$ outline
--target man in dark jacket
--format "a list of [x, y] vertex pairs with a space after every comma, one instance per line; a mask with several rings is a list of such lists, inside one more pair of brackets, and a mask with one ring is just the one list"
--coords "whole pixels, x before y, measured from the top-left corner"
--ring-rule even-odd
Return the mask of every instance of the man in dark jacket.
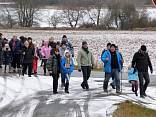
[[51, 46], [52, 50], [56, 48], [56, 43], [54, 41], [54, 37], [50, 37], [49, 40], [49, 46]]
[[21, 42], [17, 39], [17, 36], [13, 36], [13, 40], [12, 38], [11, 41], [9, 43], [10, 49], [12, 50], [13, 56], [13, 63], [12, 61], [13, 69], [14, 74], [16, 71], [16, 64], [19, 72], [21, 70], [20, 67], [21, 58], [22, 46]]
[[0, 68], [2, 68], [2, 45], [3, 41], [2, 36], [3, 36], [1, 32], [0, 34]]
[[24, 56], [23, 63], [23, 68], [22, 75], [24, 76], [25, 71], [27, 70], [27, 65], [28, 67], [28, 76], [31, 77], [32, 70], [33, 66], [33, 60], [34, 52], [30, 45], [29, 46], [29, 42], [26, 41], [25, 43], [25, 47], [23, 49], [23, 58]]
[[[147, 50], [145, 45], [142, 45], [139, 51], [135, 53], [132, 61], [132, 66], [133, 68], [137, 68], [138, 72], [139, 79], [140, 85], [140, 97], [143, 98], [145, 97], [143, 96], [147, 96], [145, 92], [149, 83], [150, 83], [149, 75], [148, 70], [148, 66], [150, 69], [151, 73], [153, 73], [153, 69], [152, 66], [148, 53], [145, 51]], [[143, 78], [145, 80], [145, 84], [143, 84], [144, 80], [143, 82]]]

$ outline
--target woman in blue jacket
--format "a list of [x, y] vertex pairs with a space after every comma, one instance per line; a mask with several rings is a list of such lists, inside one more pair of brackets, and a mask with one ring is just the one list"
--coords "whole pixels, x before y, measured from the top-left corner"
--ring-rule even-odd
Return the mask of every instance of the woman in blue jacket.
[[65, 75], [66, 80], [65, 85], [65, 93], [69, 93], [69, 82], [71, 74], [73, 71], [74, 67], [73, 60], [70, 56], [70, 54], [68, 50], [65, 51], [65, 56], [62, 60], [62, 69]]
[[138, 96], [137, 92], [138, 90], [138, 79], [137, 81], [138, 72], [134, 67], [133, 69], [131, 64], [128, 68], [128, 73], [129, 79], [128, 79], [131, 84], [132, 82], [132, 91], [135, 92], [136, 96]]

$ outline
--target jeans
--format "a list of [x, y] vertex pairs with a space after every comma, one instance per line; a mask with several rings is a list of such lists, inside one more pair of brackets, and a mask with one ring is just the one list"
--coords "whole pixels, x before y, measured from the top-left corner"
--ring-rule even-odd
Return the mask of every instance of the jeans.
[[[150, 82], [149, 76], [148, 72], [140, 72], [138, 73], [139, 81], [140, 91], [140, 95], [144, 95], [148, 85]], [[144, 85], [144, 81], [145, 79], [145, 83]]]
[[65, 73], [66, 83], [67, 84], [69, 84], [69, 82], [71, 74], [69, 73]]
[[83, 80], [82, 84], [81, 85], [85, 87], [86, 87], [87, 90], [89, 87], [88, 82], [91, 72], [91, 66], [82, 66]]
[[62, 69], [61, 76], [61, 83], [64, 84], [65, 84], [65, 74]]
[[113, 76], [115, 81], [116, 86], [116, 90], [120, 90], [120, 78], [119, 69], [117, 68], [118, 69], [113, 69], [112, 68], [111, 73], [105, 73], [105, 77], [103, 87], [104, 90], [107, 90], [108, 86], [109, 79]]
[[0, 51], [0, 66], [2, 66], [2, 51]]
[[46, 65], [47, 59], [42, 59], [42, 60], [44, 64], [43, 69], [44, 69], [44, 73], [46, 73]]

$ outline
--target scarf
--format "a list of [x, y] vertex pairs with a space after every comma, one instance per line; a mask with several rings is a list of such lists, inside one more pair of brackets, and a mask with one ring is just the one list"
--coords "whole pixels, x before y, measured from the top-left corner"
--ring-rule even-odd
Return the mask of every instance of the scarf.
[[89, 53], [88, 48], [89, 47], [85, 48], [82, 46], [82, 49], [88, 54]]
[[66, 69], [70, 69], [70, 66], [72, 66], [71, 58], [69, 57], [65, 57], [66, 61], [65, 66]]
[[13, 40], [13, 51], [15, 51], [16, 45], [16, 41], [18, 40]]

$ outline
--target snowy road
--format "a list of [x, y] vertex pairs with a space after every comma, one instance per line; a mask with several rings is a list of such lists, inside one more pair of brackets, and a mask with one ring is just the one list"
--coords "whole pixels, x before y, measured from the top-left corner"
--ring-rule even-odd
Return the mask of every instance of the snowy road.
[[152, 109], [156, 109], [156, 85], [155, 87], [156, 80], [153, 80], [155, 76], [151, 76], [151, 84], [147, 91], [147, 95], [151, 95], [145, 99], [141, 99], [133, 94], [131, 90], [130, 85], [126, 79], [126, 74], [124, 74], [123, 87], [123, 92], [121, 95], [117, 95], [114, 89], [113, 91], [109, 85], [109, 93], [105, 94], [102, 89], [103, 81], [102, 72], [92, 72], [92, 76], [89, 81], [90, 87], [90, 91], [86, 91], [82, 90], [80, 86], [82, 79], [82, 75], [75, 70], [70, 81], [70, 94], [64, 94], [64, 89], [59, 86], [58, 90], [59, 94], [54, 96], [52, 93], [52, 80], [51, 76], [45, 76], [41, 75], [42, 70], [39, 66], [39, 77], [32, 77], [30, 79], [27, 75], [19, 77], [18, 74], [14, 74], [6, 75], [2, 73], [2, 70], [0, 70], [0, 113], [1, 117], [102, 117], [111, 116], [113, 111], [116, 109], [115, 103], [118, 103], [127, 100], [131, 100], [136, 103], [141, 104]]

